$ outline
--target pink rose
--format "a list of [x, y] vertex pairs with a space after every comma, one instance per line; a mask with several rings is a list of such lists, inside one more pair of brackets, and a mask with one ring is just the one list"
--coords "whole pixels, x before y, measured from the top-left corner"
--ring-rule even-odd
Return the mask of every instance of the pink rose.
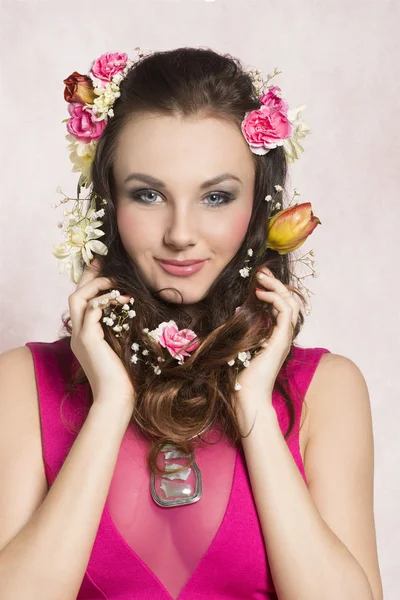
[[90, 73], [102, 82], [104, 88], [107, 82], [112, 80], [113, 76], [123, 71], [128, 61], [128, 55], [125, 53], [105, 53], [93, 62]]
[[68, 132], [84, 143], [89, 143], [93, 140], [98, 139], [101, 135], [106, 125], [106, 120], [96, 121], [92, 118], [93, 114], [91, 110], [84, 110], [84, 105], [74, 102], [68, 103], [68, 110], [71, 116], [67, 123]]
[[270, 106], [270, 107], [275, 109], [286, 114], [288, 110], [288, 103], [284, 98], [280, 96], [281, 92], [281, 88], [278, 86], [273, 86], [275, 87], [268, 88], [268, 92], [264, 94], [260, 97], [260, 102], [264, 105]]
[[172, 320], [170, 321], [161, 323], [157, 329], [150, 333], [161, 345], [169, 351], [171, 355], [180, 361], [184, 361], [184, 356], [190, 356], [190, 352], [196, 348], [201, 341], [197, 339], [185, 349], [181, 349], [190, 341], [197, 337], [193, 331], [189, 329], [185, 329], [179, 330], [175, 322]]
[[293, 126], [284, 113], [269, 106], [263, 105], [258, 110], [254, 110], [246, 114], [241, 125], [242, 132], [246, 140], [251, 147], [253, 153], [262, 155], [267, 153], [271, 149], [275, 148], [283, 144], [283, 140], [291, 136], [293, 131]]

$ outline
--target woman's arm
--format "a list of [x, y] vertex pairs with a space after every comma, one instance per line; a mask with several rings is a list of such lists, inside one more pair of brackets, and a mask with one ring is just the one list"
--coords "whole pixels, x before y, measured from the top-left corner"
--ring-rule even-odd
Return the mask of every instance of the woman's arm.
[[241, 405], [250, 407], [242, 416], [241, 431], [248, 433], [253, 423], [256, 404], [259, 408], [253, 431], [242, 442], [276, 591], [280, 600], [382, 600], [383, 596], [378, 563], [374, 530], [373, 501], [373, 438], [368, 391], [361, 373], [352, 361], [339, 355], [327, 354], [321, 360], [307, 394], [310, 401], [310, 437], [307, 446], [305, 466], [308, 483], [307, 487], [285, 441], [271, 400], [250, 398]]
[[53, 485], [39, 508], [29, 521], [9, 543], [0, 551], [0, 600], [75, 600], [82, 582], [104, 507], [122, 439], [130, 420], [131, 413], [118, 407], [112, 409], [96, 399]]

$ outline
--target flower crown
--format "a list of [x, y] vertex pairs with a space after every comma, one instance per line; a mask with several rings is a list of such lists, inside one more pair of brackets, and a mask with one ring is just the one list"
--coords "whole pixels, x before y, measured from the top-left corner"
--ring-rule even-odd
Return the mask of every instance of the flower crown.
[[[65, 241], [55, 246], [53, 254], [58, 260], [59, 274], [67, 271], [73, 283], [78, 283], [83, 273], [83, 263], [90, 264], [94, 254], [107, 255], [108, 247], [98, 239], [104, 235], [103, 226], [104, 207], [96, 211], [96, 194], [90, 194], [84, 198], [80, 198], [81, 189], [91, 186], [91, 166], [95, 155], [96, 147], [109, 119], [114, 116], [113, 105], [120, 95], [120, 84], [132, 67], [152, 51], [142, 51], [137, 46], [133, 60], [125, 53], [106, 53], [95, 59], [87, 75], [75, 71], [65, 79], [64, 99], [68, 102], [69, 118], [64, 120], [68, 133], [66, 137], [74, 172], [80, 172], [77, 198], [68, 198], [57, 186], [56, 191], [64, 195], [59, 204], [74, 201], [71, 211], [64, 210], [64, 222], [57, 225], [63, 230]], [[246, 113], [241, 124], [241, 130], [252, 152], [257, 155], [265, 155], [272, 149], [282, 145], [288, 162], [293, 163], [304, 150], [300, 142], [311, 131], [301, 118], [306, 104], [290, 110], [280, 88], [269, 83], [281, 71], [276, 70], [264, 80], [261, 76], [261, 70], [251, 68], [246, 70], [252, 79], [260, 104], [259, 108]], [[264, 200], [269, 203], [269, 215], [266, 227], [266, 246], [284, 255], [302, 245], [320, 222], [313, 214], [310, 202], [291, 205], [294, 199], [299, 193], [296, 189], [288, 207], [281, 210], [280, 194], [284, 189], [276, 183], [274, 196], [267, 195]], [[127, 323], [121, 324], [114, 311], [102, 320], [115, 330], [119, 337], [121, 331], [130, 327]], [[123, 308], [123, 320], [134, 317], [135, 312], [128, 303]], [[248, 257], [244, 266], [239, 272], [242, 277], [248, 277], [251, 269]], [[305, 257], [314, 255], [311, 250], [299, 260], [309, 265], [316, 277], [312, 264], [316, 262]], [[102, 206], [107, 204], [107, 199], [97, 198]], [[253, 250], [248, 248], [247, 256], [253, 256]], [[239, 360], [247, 363], [243, 353]], [[179, 353], [179, 357], [182, 361], [185, 354]], [[60, 205], [51, 204], [55, 208]]]
[[[94, 157], [96, 145], [109, 119], [114, 116], [113, 104], [120, 95], [120, 83], [126, 76], [131, 67], [145, 56], [150, 55], [151, 51], [142, 52], [138, 46], [135, 50], [136, 56], [129, 60], [127, 53], [105, 53], [94, 61], [87, 75], [83, 75], [75, 71], [63, 81], [65, 85], [64, 97], [68, 104], [69, 118], [64, 120], [69, 134], [65, 137], [70, 143], [67, 148], [71, 152], [70, 159], [73, 164], [72, 172], [81, 172], [80, 185], [86, 187], [90, 184], [90, 168]], [[251, 77], [261, 104], [260, 108], [246, 113], [241, 125], [242, 132], [252, 152], [259, 155], [264, 155], [272, 149], [283, 145], [288, 162], [294, 162], [304, 150], [300, 142], [311, 131], [304, 122], [301, 114], [306, 104], [290, 110], [280, 88], [269, 84], [270, 80], [281, 72], [275, 68], [274, 73], [265, 80], [261, 79], [261, 70], [251, 68], [246, 71]]]

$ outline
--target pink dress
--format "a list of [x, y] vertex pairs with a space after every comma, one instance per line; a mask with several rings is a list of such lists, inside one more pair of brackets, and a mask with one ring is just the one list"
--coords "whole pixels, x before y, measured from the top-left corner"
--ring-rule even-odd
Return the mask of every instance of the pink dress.
[[[196, 450], [196, 461], [202, 474], [203, 492], [201, 499], [195, 503], [167, 508], [154, 503], [150, 493], [150, 475], [146, 467], [146, 454], [149, 443], [135, 433], [133, 427], [129, 425], [122, 441], [113, 476], [88, 565], [77, 600], [264, 600], [277, 598], [270, 571], [261, 528], [252, 492], [243, 450], [224, 436], [215, 444], [205, 444]], [[54, 342], [28, 342], [34, 361], [39, 397], [43, 454], [48, 484], [52, 485], [77, 435], [65, 427], [59, 410], [72, 364], [76, 359], [67, 342], [58, 340]], [[299, 426], [303, 399], [320, 359], [327, 349], [294, 347], [294, 360], [289, 363], [287, 370], [292, 398], [295, 403], [295, 427], [287, 443], [298, 469], [307, 483], [299, 447]], [[79, 387], [74, 397], [63, 402], [63, 419], [80, 429], [86, 417], [88, 405], [88, 385]], [[275, 389], [272, 400], [283, 434], [287, 430], [289, 415], [283, 399]], [[221, 436], [211, 429], [205, 437], [216, 442]]]

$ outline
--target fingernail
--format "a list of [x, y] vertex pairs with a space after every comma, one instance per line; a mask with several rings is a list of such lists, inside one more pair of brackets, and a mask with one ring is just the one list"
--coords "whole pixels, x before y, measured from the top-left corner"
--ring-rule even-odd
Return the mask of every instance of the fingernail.
[[261, 279], [264, 277], [264, 273], [260, 271], [258, 273], [257, 271], [257, 276], [260, 280]]

